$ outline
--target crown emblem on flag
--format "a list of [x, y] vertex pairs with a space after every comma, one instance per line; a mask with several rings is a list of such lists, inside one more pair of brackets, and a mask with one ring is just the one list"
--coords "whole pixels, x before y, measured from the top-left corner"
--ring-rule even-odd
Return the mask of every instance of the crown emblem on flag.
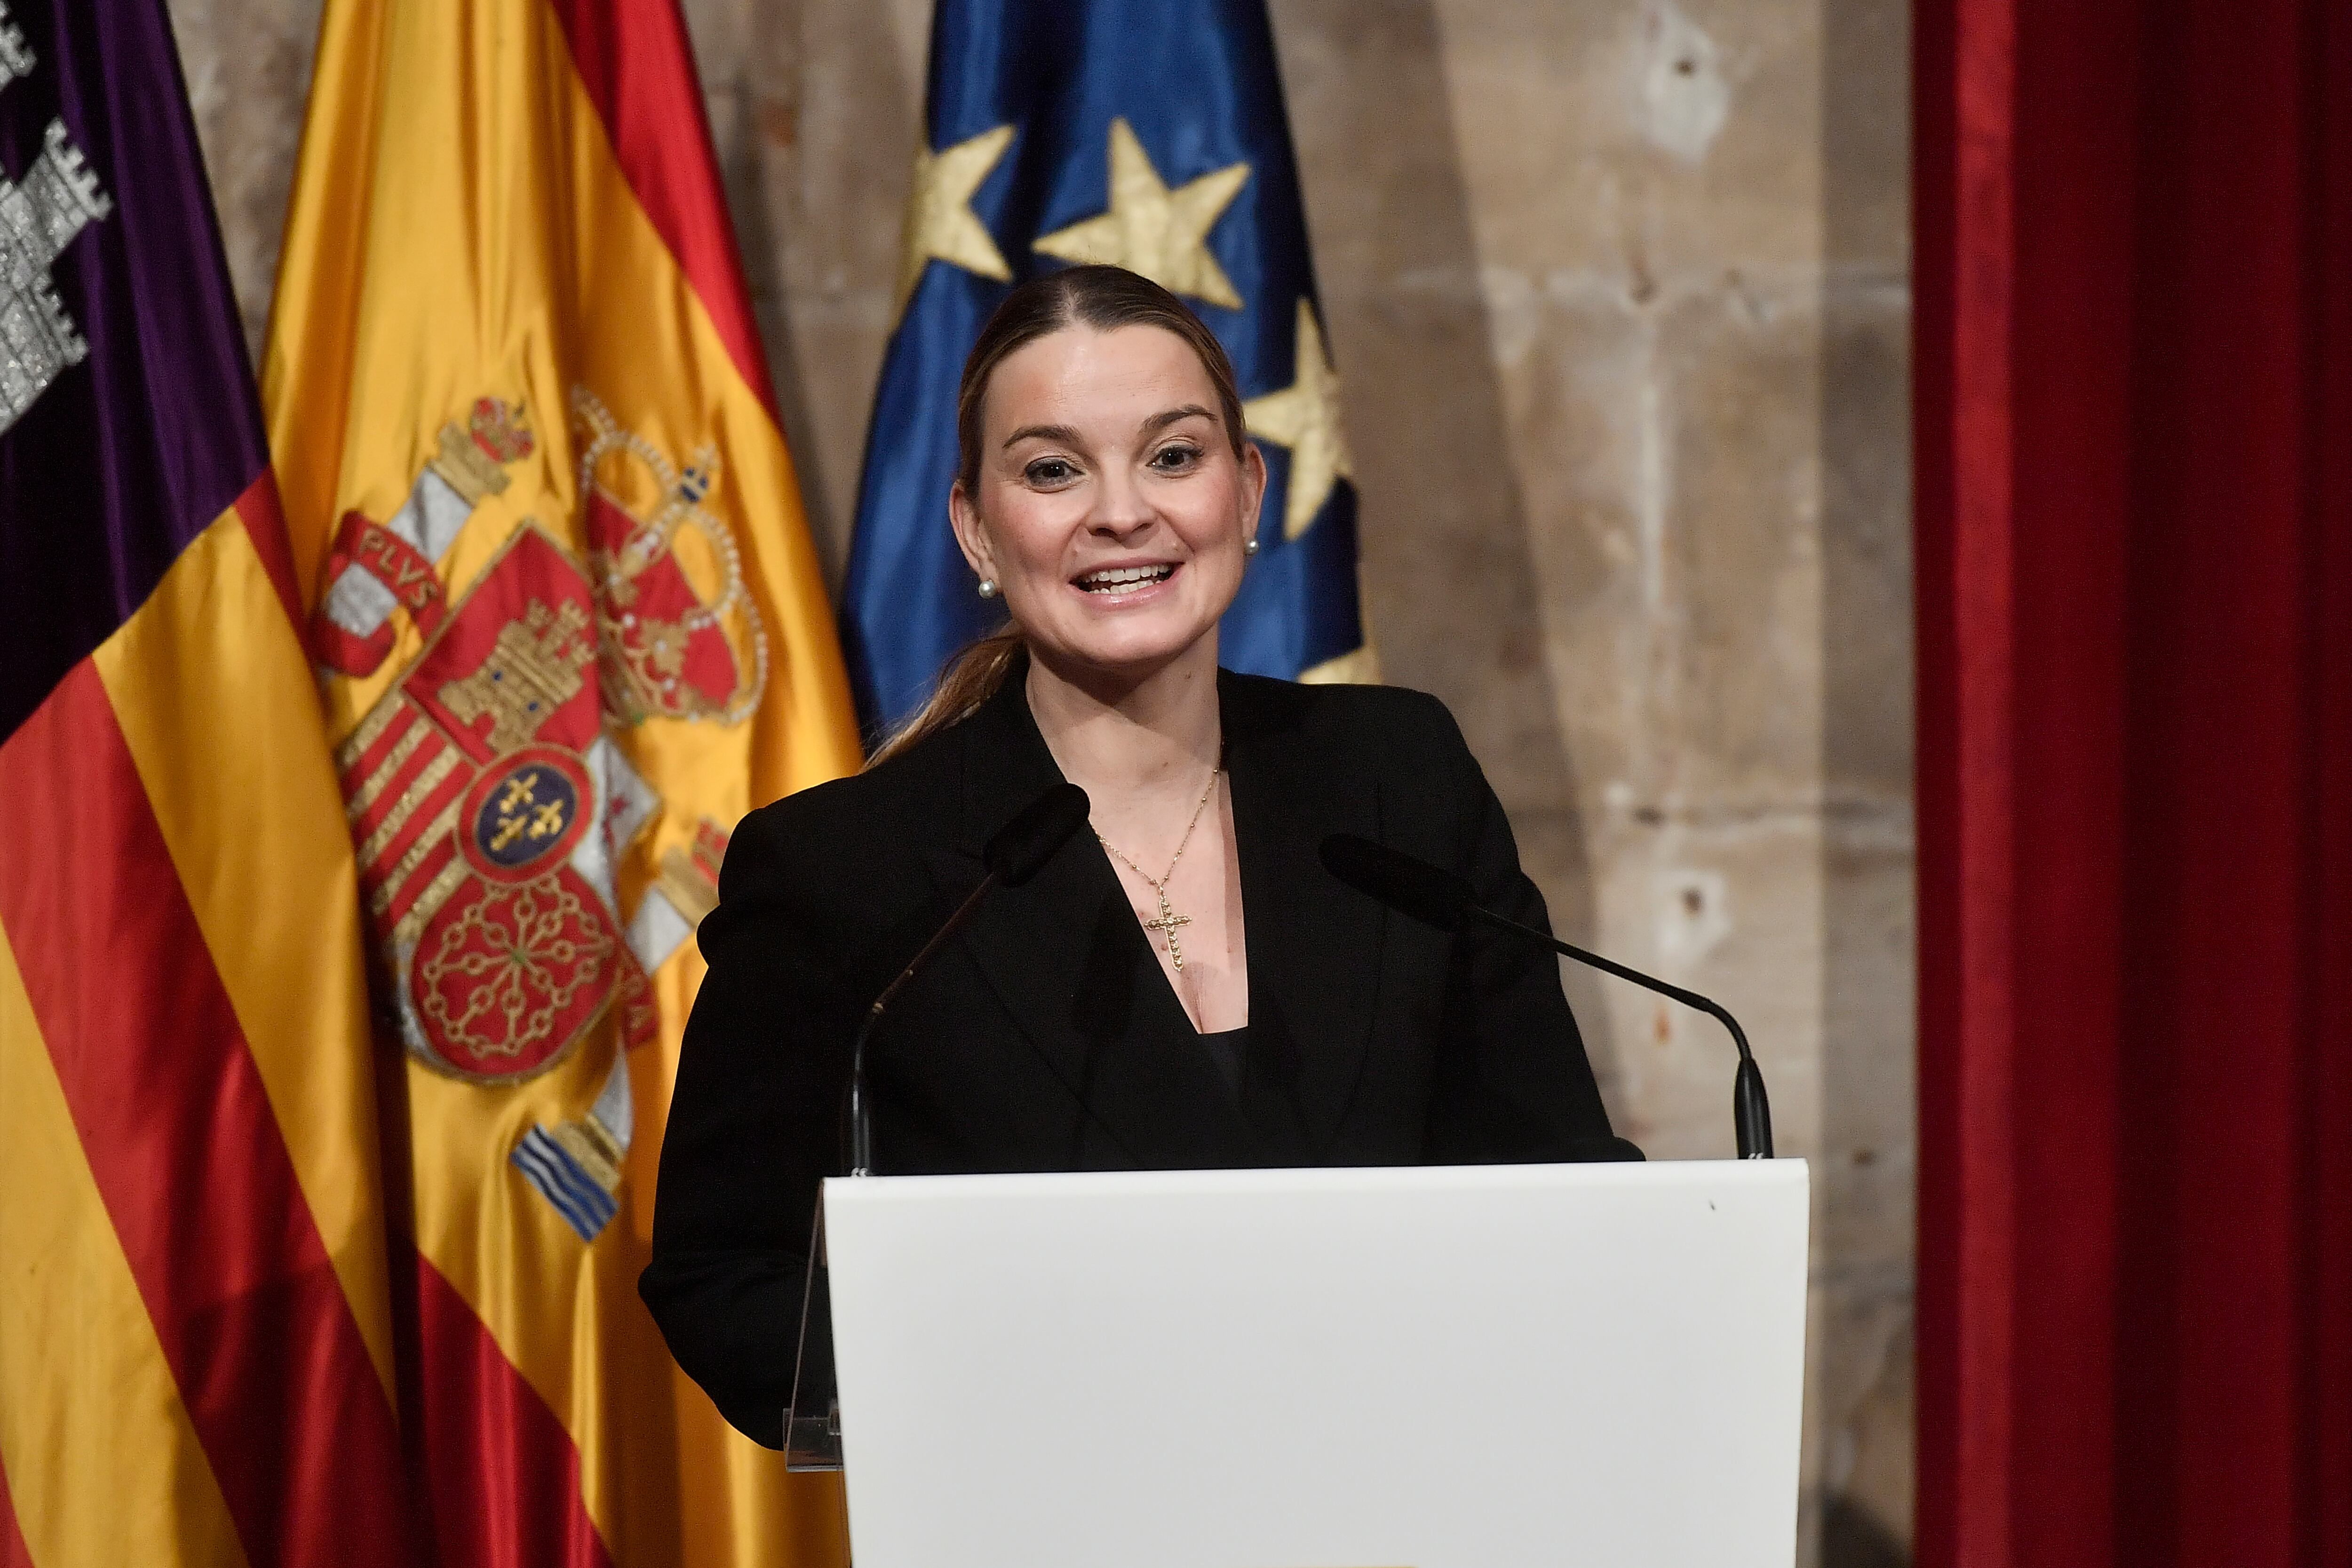
[[499, 465], [511, 464], [530, 455], [534, 449], [533, 437], [524, 417], [524, 407], [520, 403], [510, 406], [497, 397], [485, 396], [478, 400], [469, 416], [467, 430], [476, 445]]
[[494, 396], [478, 400], [464, 428], [452, 422], [443, 425], [438, 434], [438, 453], [429, 466], [469, 503], [478, 506], [485, 498], [504, 492], [509, 481], [505, 468], [531, 455], [536, 447], [520, 403], [510, 406]]
[[680, 467], [646, 439], [623, 428], [602, 402], [583, 388], [573, 393], [574, 423], [581, 441], [580, 481], [599, 616], [606, 707], [625, 723], [660, 718], [740, 723], [756, 708], [767, 677], [766, 635], [749, 595], [734, 536], [705, 506], [720, 480], [720, 461], [716, 448], [704, 448]]

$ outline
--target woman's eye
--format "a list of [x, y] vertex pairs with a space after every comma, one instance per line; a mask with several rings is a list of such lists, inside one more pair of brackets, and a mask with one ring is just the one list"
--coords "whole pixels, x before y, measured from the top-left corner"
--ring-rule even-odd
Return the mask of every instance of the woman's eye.
[[1200, 457], [1199, 448], [1187, 445], [1176, 445], [1162, 448], [1154, 454], [1150, 465], [1164, 471], [1181, 471], [1193, 465]]
[[1047, 486], [1060, 484], [1070, 479], [1075, 471], [1068, 463], [1059, 458], [1045, 458], [1031, 462], [1024, 470], [1025, 479], [1032, 484]]

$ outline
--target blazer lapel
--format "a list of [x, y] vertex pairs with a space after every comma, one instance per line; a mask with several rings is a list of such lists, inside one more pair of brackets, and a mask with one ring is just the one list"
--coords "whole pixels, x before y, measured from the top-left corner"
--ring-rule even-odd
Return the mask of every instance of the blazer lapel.
[[[1220, 691], [1243, 891], [1250, 980], [1250, 1073], [1244, 1102], [1271, 1091], [1289, 1100], [1303, 1130], [1309, 1157], [1320, 1162], [1343, 1121], [1361, 1073], [1374, 1018], [1386, 911], [1369, 899], [1344, 895], [1319, 861], [1319, 845], [1330, 834], [1345, 832], [1379, 837], [1378, 786], [1366, 775], [1335, 774], [1329, 757], [1303, 756], [1304, 746], [1279, 714], [1250, 695], [1250, 686], [1221, 672]], [[1252, 1122], [1265, 1129], [1265, 1118], [1253, 1108]]]
[[[1259, 1152], [1166, 981], [1111, 866], [1090, 833], [1080, 832], [1024, 886], [995, 890], [961, 935], [961, 942], [1019, 1027], [1085, 1110], [1074, 1138], [1073, 1163], [1081, 1166], [1213, 1167], [1259, 1163]], [[990, 837], [1021, 807], [1063, 778], [1027, 710], [1018, 665], [1003, 688], [965, 723], [963, 825], [960, 848], [933, 857], [933, 876], [945, 891], [969, 890], [981, 874], [980, 853]]]

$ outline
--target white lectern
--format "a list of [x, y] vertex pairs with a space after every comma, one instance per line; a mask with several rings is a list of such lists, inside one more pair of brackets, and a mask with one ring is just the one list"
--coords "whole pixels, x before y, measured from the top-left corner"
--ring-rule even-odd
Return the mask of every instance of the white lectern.
[[1794, 1551], [1806, 1289], [1807, 1170], [1801, 1161], [1632, 1164], [887, 1178], [827, 1182], [825, 1223], [851, 1538], [857, 1568], [1789, 1568]]

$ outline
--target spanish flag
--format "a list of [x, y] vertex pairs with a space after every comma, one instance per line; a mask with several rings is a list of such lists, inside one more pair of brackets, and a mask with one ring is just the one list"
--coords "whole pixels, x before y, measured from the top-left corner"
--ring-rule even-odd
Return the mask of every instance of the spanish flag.
[[164, 0], [0, 0], [0, 1565], [409, 1563], [355, 869], [299, 631], [299, 595]]
[[735, 1435], [674, 1364], [634, 1288], [647, 1254], [658, 1148], [683, 1024], [702, 970], [694, 940], [733, 825], [751, 806], [856, 767], [859, 755], [837, 645], [740, 270], [676, 0], [328, 0], [265, 369], [264, 399], [356, 870], [383, 1074], [402, 1426], [431, 1550], [444, 1564], [820, 1563], [841, 1558], [838, 1492]]

